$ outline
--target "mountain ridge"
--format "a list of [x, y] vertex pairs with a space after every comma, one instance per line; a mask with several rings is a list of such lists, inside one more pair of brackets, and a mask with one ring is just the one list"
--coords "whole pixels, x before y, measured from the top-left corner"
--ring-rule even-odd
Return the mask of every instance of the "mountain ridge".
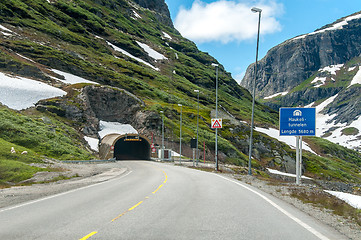
[[[264, 58], [260, 60], [257, 76], [256, 93], [260, 101], [274, 109], [282, 107], [294, 107], [299, 106], [316, 107], [331, 99], [325, 107], [318, 107], [318, 116], [325, 121], [320, 123], [317, 136], [322, 137], [349, 148], [361, 150], [357, 143], [361, 137], [357, 132], [347, 140], [341, 140], [346, 136], [341, 132], [350, 127], [355, 127], [360, 121], [361, 111], [359, 106], [360, 100], [358, 96], [360, 89], [360, 82], [358, 76], [361, 63], [360, 59], [361, 49], [360, 39], [361, 19], [361, 13], [357, 12], [318, 29], [314, 32], [298, 36], [282, 43], [271, 49]], [[241, 85], [249, 89], [254, 75], [254, 64], [249, 67]]]

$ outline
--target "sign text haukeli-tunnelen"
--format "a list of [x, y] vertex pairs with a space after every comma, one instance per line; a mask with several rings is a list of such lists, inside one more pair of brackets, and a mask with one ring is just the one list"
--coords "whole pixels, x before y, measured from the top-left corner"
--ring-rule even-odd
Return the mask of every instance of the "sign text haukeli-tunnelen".
[[316, 132], [316, 126], [315, 122], [316, 112], [315, 108], [280, 108], [280, 136], [315, 136]]

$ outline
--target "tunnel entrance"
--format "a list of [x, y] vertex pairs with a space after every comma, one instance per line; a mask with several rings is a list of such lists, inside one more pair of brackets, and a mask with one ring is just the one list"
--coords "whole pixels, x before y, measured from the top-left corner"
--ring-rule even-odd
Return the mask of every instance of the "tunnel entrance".
[[115, 142], [114, 147], [114, 158], [116, 158], [116, 160], [149, 160], [150, 158], [151, 151], [149, 141], [140, 136], [125, 136], [120, 138]]

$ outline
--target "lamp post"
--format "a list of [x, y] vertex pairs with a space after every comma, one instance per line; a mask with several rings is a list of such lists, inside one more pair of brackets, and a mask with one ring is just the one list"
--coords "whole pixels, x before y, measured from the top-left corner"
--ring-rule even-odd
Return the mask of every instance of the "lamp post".
[[161, 157], [162, 161], [164, 161], [164, 115], [163, 113], [165, 112], [161, 111], [160, 112], [162, 115], [162, 142]]
[[197, 93], [197, 106], [198, 104], [197, 111], [197, 134], [196, 149], [196, 166], [198, 166], [199, 151], [198, 146], [198, 137], [199, 121], [199, 92], [201, 91], [197, 90], [195, 90], [193, 91]]
[[178, 105], [180, 108], [181, 109], [180, 114], [180, 148], [179, 153], [180, 151], [179, 155], [180, 153], [179, 160], [179, 164], [181, 164], [182, 148], [182, 104], [178, 104]]
[[[212, 66], [216, 67], [216, 118], [218, 118], [218, 64], [216, 64], [212, 63]], [[215, 165], [215, 170], [218, 171], [218, 157], [217, 140], [217, 132], [218, 128], [216, 128], [215, 131], [215, 161], [216, 167]]]
[[249, 144], [249, 166], [248, 174], [251, 175], [252, 175], [251, 164], [252, 150], [253, 136], [254, 120], [254, 116], [255, 98], [255, 93], [256, 83], [257, 71], [258, 55], [259, 41], [260, 27], [261, 15], [262, 9], [254, 7], [250, 10], [255, 13], [259, 13], [258, 28], [257, 40], [256, 57], [255, 69], [253, 83], [253, 94], [252, 107], [251, 126], [251, 130]]

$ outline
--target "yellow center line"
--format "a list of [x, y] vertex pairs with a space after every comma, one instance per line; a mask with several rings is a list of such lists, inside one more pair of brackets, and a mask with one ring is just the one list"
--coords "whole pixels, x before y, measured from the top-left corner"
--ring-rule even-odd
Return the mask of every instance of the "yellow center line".
[[164, 185], [162, 184], [153, 192], [152, 193], [154, 194]]
[[78, 240], [85, 240], [96, 234], [97, 234], [97, 232], [93, 232], [89, 234]]
[[[133, 210], [137, 207], [143, 203], [143, 201], [140, 201], [132, 207], [130, 208], [126, 211], [119, 215], [115, 218], [110, 221], [113, 222], [128, 212], [132, 211]], [[160, 185], [158, 187], [154, 192], [151, 193], [155, 194], [161, 187], [163, 187], [165, 183], [166, 183], [168, 179], [167, 174], [163, 171], [162, 171], [165, 177], [165, 178], [164, 182]], [[99, 232], [93, 232], [87, 235], [80, 239], [78, 240], [84, 240], [88, 239], [92, 236], [98, 233]], [[149, 196], [146, 196], [145, 199], [149, 199]]]
[[116, 220], [122, 216], [126, 213], [130, 211], [131, 211], [137, 207], [144, 202], [142, 201], [141, 201], [135, 205], [134, 206], [130, 208], [126, 211], [116, 217], [117, 218], [112, 219], [112, 222]]
[[[131, 211], [137, 207], [144, 202], [142, 201], [141, 201], [135, 205], [113, 219], [110, 221], [113, 222], [118, 219], [125, 214], [130, 211]], [[165, 177], [165, 178], [164, 182], [160, 185], [158, 187], [155, 191], [151, 192], [154, 194], [162, 187], [163, 187], [165, 183], [166, 183], [168, 179], [167, 174], [163, 171], [162, 171]], [[149, 196], [146, 196], [145, 199], [149, 199]]]
[[140, 204], [144, 202], [142, 201], [141, 201], [129, 209], [127, 210], [130, 211], [134, 209], [140, 205]]

